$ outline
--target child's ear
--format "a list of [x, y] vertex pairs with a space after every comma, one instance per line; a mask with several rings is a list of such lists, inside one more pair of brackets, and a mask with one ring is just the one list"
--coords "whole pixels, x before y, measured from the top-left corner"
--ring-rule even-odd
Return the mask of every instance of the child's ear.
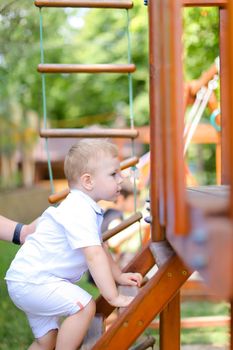
[[91, 175], [87, 173], [86, 173], [82, 175], [80, 181], [81, 179], [81, 183], [84, 188], [89, 191], [93, 189], [93, 180]]

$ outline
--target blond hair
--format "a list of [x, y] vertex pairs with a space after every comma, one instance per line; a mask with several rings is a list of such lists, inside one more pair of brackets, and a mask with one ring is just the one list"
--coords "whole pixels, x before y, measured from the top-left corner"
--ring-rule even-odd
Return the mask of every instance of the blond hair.
[[69, 186], [76, 184], [78, 180], [84, 173], [88, 173], [92, 174], [99, 163], [100, 159], [99, 158], [100, 156], [109, 155], [114, 157], [118, 157], [118, 150], [116, 145], [111, 142], [107, 139], [90, 139], [81, 139], [72, 146], [65, 157], [64, 168], [65, 175], [67, 179]]

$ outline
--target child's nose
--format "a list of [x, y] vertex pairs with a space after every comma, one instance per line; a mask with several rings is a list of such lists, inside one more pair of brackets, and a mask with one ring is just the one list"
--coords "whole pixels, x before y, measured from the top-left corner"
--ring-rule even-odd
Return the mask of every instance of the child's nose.
[[118, 175], [118, 184], [121, 184], [123, 182], [123, 178], [120, 172]]

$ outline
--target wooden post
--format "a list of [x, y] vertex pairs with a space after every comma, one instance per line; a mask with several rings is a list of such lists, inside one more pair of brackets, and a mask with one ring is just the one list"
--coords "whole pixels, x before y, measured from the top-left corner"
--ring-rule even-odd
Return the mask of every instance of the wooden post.
[[160, 349], [162, 350], [173, 349], [180, 349], [180, 321], [180, 292], [178, 292], [174, 298], [170, 302], [162, 312], [160, 315]]
[[149, 1], [148, 5], [149, 25], [149, 53], [150, 75], [150, 152], [150, 202], [151, 200], [150, 207], [152, 220], [151, 231], [152, 241], [158, 241], [164, 239], [164, 237], [160, 223], [159, 207], [162, 201], [161, 194], [164, 188], [162, 183], [163, 177], [161, 176], [161, 168], [158, 166], [161, 160], [161, 150], [159, 146], [159, 139], [160, 129], [159, 120], [161, 104], [160, 85], [160, 49], [162, 37], [162, 31], [159, 30], [160, 26], [160, 15], [159, 11], [160, 7], [160, 0]]

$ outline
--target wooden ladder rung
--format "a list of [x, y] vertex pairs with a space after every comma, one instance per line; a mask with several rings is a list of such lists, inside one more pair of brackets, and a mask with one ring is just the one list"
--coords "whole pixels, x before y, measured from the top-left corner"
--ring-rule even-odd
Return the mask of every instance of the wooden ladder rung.
[[189, 6], [193, 7], [200, 6], [216, 6], [223, 7], [227, 5], [227, 1], [229, 0], [183, 0], [183, 6]]
[[105, 137], [114, 138], [131, 138], [133, 139], [137, 137], [139, 133], [136, 129], [84, 129], [86, 128], [80, 129], [75, 129], [77, 128], [69, 129], [64, 129], [60, 128], [62, 129], [41, 129], [40, 134], [41, 137], [50, 138], [67, 138], [71, 137], [71, 138], [75, 137], [80, 138], [107, 138]]
[[[54, 204], [64, 199], [69, 194], [69, 190], [68, 188], [64, 189], [64, 190], [57, 193], [51, 194], [48, 199], [49, 203]], [[120, 169], [123, 170], [128, 168], [137, 164], [139, 160], [138, 157], [132, 157], [125, 160], [120, 163]]]
[[37, 71], [41, 73], [131, 73], [135, 71], [137, 67], [133, 64], [39, 64], [37, 68]]
[[104, 242], [105, 241], [109, 239], [126, 228], [130, 226], [141, 219], [142, 219], [142, 214], [141, 212], [137, 212], [125, 220], [124, 220], [118, 225], [113, 228], [108, 230], [104, 232], [102, 236]]
[[55, 0], [57, 1], [49, 0], [35, 0], [34, 4], [39, 7], [69, 7], [76, 8], [74, 7], [91, 8], [112, 8], [125, 9], [129, 9], [133, 7], [133, 2], [130, 0], [105, 0], [101, 1], [97, 0], [85, 0], [87, 1], [79, 0], [68, 1], [64, 0]]

